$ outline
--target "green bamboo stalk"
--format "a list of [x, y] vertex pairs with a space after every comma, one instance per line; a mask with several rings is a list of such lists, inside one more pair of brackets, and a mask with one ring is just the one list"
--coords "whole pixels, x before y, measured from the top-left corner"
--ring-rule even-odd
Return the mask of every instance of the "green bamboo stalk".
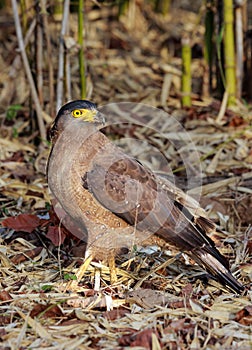
[[1, 0], [0, 3], [0, 9], [4, 8], [6, 6], [5, 1], [6, 0]]
[[233, 9], [233, 0], [224, 0], [224, 44], [225, 68], [226, 86], [226, 90], [228, 93], [228, 106], [236, 105], [236, 81], [235, 58], [234, 32], [233, 27], [234, 22]]
[[191, 105], [191, 50], [190, 41], [188, 37], [189, 36], [184, 36], [181, 41], [182, 45], [182, 72], [181, 89], [182, 97], [181, 101], [183, 107], [190, 107]]
[[53, 8], [54, 18], [57, 20], [61, 20], [63, 15], [63, 0], [58, 0], [54, 2], [53, 3]]
[[129, 3], [128, 4], [129, 0], [119, 0], [118, 7], [118, 19], [127, 12], [128, 7]]
[[22, 29], [23, 33], [26, 33], [28, 25], [27, 11], [25, 10], [27, 10], [26, 5], [26, 1], [24, 0], [20, 0], [21, 17]]
[[84, 49], [83, 30], [84, 22], [83, 18], [84, 6], [84, 2], [83, 0], [79, 0], [78, 15], [78, 34], [79, 54], [79, 68], [80, 78], [81, 94], [81, 98], [84, 99], [86, 98], [86, 87], [85, 64]]
[[170, 10], [171, 2], [171, 0], [157, 0], [155, 3], [155, 11], [162, 13], [164, 15], [168, 14]]

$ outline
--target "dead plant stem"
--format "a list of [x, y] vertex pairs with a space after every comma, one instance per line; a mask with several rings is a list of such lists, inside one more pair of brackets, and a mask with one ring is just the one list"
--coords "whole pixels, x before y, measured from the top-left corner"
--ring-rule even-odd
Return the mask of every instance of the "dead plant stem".
[[17, 1], [16, 0], [12, 0], [12, 6], [15, 25], [17, 36], [20, 53], [23, 61], [24, 67], [28, 81], [30, 86], [32, 98], [35, 105], [35, 109], [36, 111], [38, 124], [41, 138], [44, 140], [46, 139], [46, 132], [44, 122], [43, 123], [42, 111], [34, 81], [32, 75], [28, 60], [25, 49], [22, 32], [18, 11]]

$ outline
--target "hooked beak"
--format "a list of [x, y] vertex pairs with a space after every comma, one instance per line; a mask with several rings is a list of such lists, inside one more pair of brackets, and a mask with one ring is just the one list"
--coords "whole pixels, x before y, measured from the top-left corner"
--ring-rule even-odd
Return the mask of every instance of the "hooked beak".
[[94, 122], [101, 123], [99, 124], [105, 125], [105, 115], [102, 113], [98, 111], [96, 111], [96, 114], [94, 116]]

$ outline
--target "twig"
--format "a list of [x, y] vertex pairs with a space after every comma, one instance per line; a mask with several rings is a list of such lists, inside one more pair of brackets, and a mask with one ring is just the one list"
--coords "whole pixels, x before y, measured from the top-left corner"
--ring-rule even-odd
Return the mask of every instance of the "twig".
[[219, 111], [218, 115], [216, 119], [216, 123], [218, 124], [222, 124], [221, 123], [226, 111], [228, 100], [229, 95], [227, 89], [224, 93], [222, 101], [220, 110]]
[[63, 15], [61, 29], [60, 37], [59, 50], [58, 72], [57, 83], [57, 101], [56, 106], [58, 111], [59, 109], [63, 103], [63, 89], [64, 69], [64, 37], [66, 33], [67, 23], [68, 23], [69, 11], [70, 0], [65, 0], [64, 3]]
[[166, 73], [164, 77], [162, 88], [161, 95], [161, 104], [162, 106], [166, 106], [167, 104], [167, 100], [169, 96], [172, 80], [172, 74], [170, 73]]
[[67, 50], [65, 57], [65, 65], [66, 83], [66, 93], [65, 93], [67, 101], [71, 100], [72, 99], [71, 86], [71, 76], [70, 61], [69, 54]]
[[45, 127], [42, 116], [42, 110], [38, 97], [35, 85], [30, 68], [27, 56], [25, 50], [22, 32], [20, 21], [18, 14], [18, 9], [16, 0], [12, 0], [12, 6], [15, 25], [18, 41], [20, 53], [23, 61], [24, 67], [28, 81], [30, 86], [32, 98], [35, 105], [35, 109], [36, 111], [39, 129], [42, 140], [46, 140], [46, 132]]
[[36, 18], [34, 18], [25, 34], [24, 41], [24, 45], [25, 49], [28, 44], [30, 40], [36, 26], [37, 21]]

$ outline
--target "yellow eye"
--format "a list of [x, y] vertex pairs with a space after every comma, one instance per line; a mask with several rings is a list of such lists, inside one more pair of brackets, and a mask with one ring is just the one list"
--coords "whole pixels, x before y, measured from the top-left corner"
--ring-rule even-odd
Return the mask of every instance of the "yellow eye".
[[72, 113], [73, 117], [78, 118], [82, 116], [83, 116], [84, 112], [84, 110], [76, 109], [77, 110], [73, 110]]
[[97, 113], [97, 110], [85, 109], [76, 109], [71, 112], [73, 117], [75, 118], [79, 118], [84, 121], [89, 122], [95, 122], [95, 117]]

